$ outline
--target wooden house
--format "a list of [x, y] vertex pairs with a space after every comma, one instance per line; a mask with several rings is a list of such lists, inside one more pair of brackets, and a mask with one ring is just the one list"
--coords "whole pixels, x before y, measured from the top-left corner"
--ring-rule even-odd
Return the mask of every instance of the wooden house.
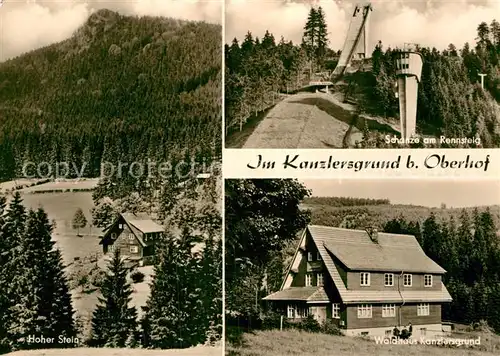
[[152, 258], [155, 253], [155, 244], [164, 232], [164, 228], [155, 222], [146, 214], [122, 213], [115, 219], [113, 223], [104, 230], [104, 234], [101, 238], [100, 244], [103, 245], [103, 254], [113, 253], [118, 247], [120, 250], [120, 254], [125, 257], [130, 261], [135, 262], [139, 265], [147, 265], [152, 263]]
[[306, 317], [310, 314], [321, 323], [327, 319], [337, 324], [344, 334], [349, 335], [392, 337], [395, 325], [400, 329], [412, 323], [412, 337], [434, 337], [442, 334], [441, 308], [443, 303], [451, 303], [452, 299], [441, 279], [445, 271], [425, 254], [414, 236], [383, 233], [379, 233], [375, 229], [355, 230], [312, 225], [307, 227], [301, 237], [293, 259], [283, 282], [280, 291], [273, 293], [264, 298], [274, 309], [279, 311], [293, 322]]

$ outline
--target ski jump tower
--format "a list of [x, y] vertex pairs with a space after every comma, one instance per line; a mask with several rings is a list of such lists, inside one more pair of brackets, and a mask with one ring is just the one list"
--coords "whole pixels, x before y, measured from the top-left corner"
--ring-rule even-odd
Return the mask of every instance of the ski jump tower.
[[405, 140], [411, 138], [416, 132], [417, 97], [418, 93], [418, 85], [421, 79], [421, 75], [423, 63], [422, 56], [418, 53], [410, 46], [405, 45], [403, 50], [396, 53], [396, 68], [397, 84], [399, 103], [400, 118], [401, 138]]
[[347, 68], [350, 67], [353, 59], [362, 60], [371, 56], [371, 53], [368, 48], [368, 23], [370, 14], [372, 10], [372, 4], [368, 3], [364, 5], [356, 5], [354, 10], [343, 47], [338, 63], [332, 74], [332, 78], [337, 78], [343, 75]]

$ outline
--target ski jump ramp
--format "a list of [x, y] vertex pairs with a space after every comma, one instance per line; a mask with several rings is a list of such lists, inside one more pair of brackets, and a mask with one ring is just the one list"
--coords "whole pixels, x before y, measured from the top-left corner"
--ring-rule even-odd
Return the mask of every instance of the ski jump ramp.
[[363, 5], [356, 5], [354, 10], [340, 57], [336, 67], [332, 73], [332, 79], [337, 78], [343, 75], [346, 69], [350, 66], [353, 59], [362, 60], [369, 57], [371, 53], [368, 49], [368, 38], [369, 32], [367, 27], [372, 7], [370, 3]]

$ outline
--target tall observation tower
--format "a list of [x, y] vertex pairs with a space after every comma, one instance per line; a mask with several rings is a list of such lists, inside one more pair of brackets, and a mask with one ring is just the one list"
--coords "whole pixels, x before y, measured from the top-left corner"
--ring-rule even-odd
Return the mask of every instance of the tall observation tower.
[[403, 50], [396, 52], [396, 69], [400, 116], [401, 138], [405, 140], [411, 138], [416, 132], [417, 97], [418, 93], [418, 85], [421, 79], [421, 75], [423, 63], [422, 56], [410, 45], [405, 45]]

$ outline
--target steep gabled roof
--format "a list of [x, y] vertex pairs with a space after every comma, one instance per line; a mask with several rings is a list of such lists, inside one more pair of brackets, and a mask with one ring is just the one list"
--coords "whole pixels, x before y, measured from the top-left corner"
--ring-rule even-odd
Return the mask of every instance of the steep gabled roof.
[[122, 213], [104, 230], [106, 234], [101, 238], [100, 245], [107, 238], [110, 232], [112, 226], [115, 226], [122, 218], [136, 237], [140, 244], [145, 248], [146, 244], [142, 238], [142, 233], [148, 233], [163, 232], [164, 228], [158, 224], [153, 221], [147, 214], [141, 213]]
[[382, 233], [378, 233], [378, 242], [373, 242], [367, 232], [363, 230], [352, 230], [322, 226], [310, 225], [308, 229], [312, 238], [317, 245], [323, 244], [327, 251], [331, 252], [348, 270], [362, 271], [399, 272], [444, 274], [446, 271], [426, 255], [414, 236], [406, 235]]
[[164, 228], [160, 225], [153, 221], [147, 214], [141, 213], [133, 214], [135, 213], [123, 213], [121, 214], [127, 223], [133, 226], [138, 230], [143, 233], [148, 233], [163, 232]]
[[[363, 230], [351, 230], [324, 226], [310, 225], [303, 233], [292, 261], [280, 291], [267, 296], [264, 300], [286, 300], [288, 291], [299, 294], [298, 289], [304, 289], [309, 292], [314, 288], [324, 291], [323, 287], [287, 287], [291, 282], [289, 276], [292, 271], [292, 266], [298, 262], [300, 247], [304, 245], [308, 233], [311, 237], [318, 250], [326, 269], [339, 293], [343, 303], [348, 304], [356, 304], [362, 302], [450, 302], [452, 299], [445, 286], [441, 282], [441, 290], [423, 290], [386, 291], [356, 290], [348, 289], [341, 277], [336, 265], [335, 258], [349, 270], [377, 271], [382, 272], [404, 272], [417, 273], [444, 274], [446, 271], [429, 258], [424, 252], [414, 236], [382, 233], [378, 233], [378, 243], [373, 242], [367, 232]], [[305, 300], [311, 302], [314, 292], [311, 292]], [[328, 298], [326, 293], [317, 300], [324, 298], [326, 302]]]

